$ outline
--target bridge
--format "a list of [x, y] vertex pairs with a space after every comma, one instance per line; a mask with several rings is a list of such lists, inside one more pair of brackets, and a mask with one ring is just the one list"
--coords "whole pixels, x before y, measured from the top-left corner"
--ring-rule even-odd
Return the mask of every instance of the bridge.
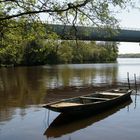
[[88, 27], [82, 26], [78, 26], [74, 27], [69, 25], [63, 25], [53, 24], [49, 24], [46, 29], [46, 30], [51, 28], [52, 31], [57, 33], [61, 38], [61, 39], [68, 40], [73, 40], [77, 38], [79, 40], [96, 41], [108, 41], [125, 42], [140, 42], [140, 30], [130, 29], [118, 29], [106, 30], [102, 28]]

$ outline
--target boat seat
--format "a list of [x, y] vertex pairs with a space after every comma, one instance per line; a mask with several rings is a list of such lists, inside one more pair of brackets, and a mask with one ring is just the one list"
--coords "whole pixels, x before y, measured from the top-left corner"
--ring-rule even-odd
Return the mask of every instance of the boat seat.
[[111, 99], [106, 98], [102, 98], [94, 97], [88, 97], [84, 96], [86, 97], [83, 96], [79, 98], [85, 99], [98, 100], [106, 101]]
[[55, 107], [65, 107], [74, 106], [83, 105], [79, 103], [66, 102], [61, 102], [59, 103], [53, 104], [50, 106]]
[[99, 94], [105, 95], [118, 96], [124, 95], [124, 93], [115, 93], [107, 92], [103, 92]]

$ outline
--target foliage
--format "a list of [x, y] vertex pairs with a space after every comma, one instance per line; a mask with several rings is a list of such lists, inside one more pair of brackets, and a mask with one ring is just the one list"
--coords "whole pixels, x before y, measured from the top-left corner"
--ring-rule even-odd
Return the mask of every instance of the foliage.
[[[114, 47], [114, 43], [110, 45], [110, 43], [102, 44], [97, 44], [94, 42], [88, 42], [80, 41], [76, 43], [77, 42], [69, 41], [59, 41], [54, 43], [54, 40], [49, 40], [45, 41], [39, 40], [33, 40], [31, 41], [26, 43], [26, 46], [25, 43], [23, 48], [22, 46], [22, 51], [18, 48], [9, 46], [9, 47], [4, 48], [0, 49], [0, 63], [6, 65], [12, 64], [17, 65], [36, 65], [49, 64], [68, 63], [88, 63], [107, 62], [112, 62], [116, 61], [117, 55], [117, 51], [113, 49]], [[115, 47], [117, 48], [116, 45], [115, 43]]]
[[69, 41], [62, 41], [60, 46], [59, 49], [58, 54], [59, 58], [59, 62], [62, 63], [71, 63], [73, 58], [73, 54], [72, 51], [73, 53], [73, 48], [70, 46], [71, 42]]
[[80, 24], [91, 24], [95, 26], [96, 25], [110, 25], [115, 26], [116, 24], [116, 20], [114, 17], [115, 13], [121, 9], [127, 8], [128, 4], [134, 5], [135, 0], [67, 0], [63, 0], [59, 1], [53, 0], [17, 0], [19, 1], [11, 0], [3, 0], [1, 1], [0, 2], [0, 21], [8, 20], [13, 18], [17, 20], [21, 17], [25, 17], [30, 21], [35, 21], [39, 19], [43, 19], [45, 21], [55, 22], [58, 23], [62, 22], [66, 24], [73, 24], [71, 25]]
[[[46, 27], [40, 22], [45, 21], [45, 25], [48, 23], [60, 23], [72, 25], [75, 30], [74, 32], [76, 36], [76, 25], [84, 25], [103, 26], [109, 28], [114, 28], [118, 25], [116, 20], [114, 16], [116, 6], [118, 10], [125, 8], [127, 4], [132, 2], [134, 0], [69, 0], [71, 1], [64, 0], [60, 1], [50, 0], [20, 0], [16, 1], [12, 0], [2, 0], [0, 3], [0, 64], [29, 65], [49, 64], [62, 63], [67, 63], [104, 62], [115, 61], [117, 57], [117, 48], [116, 44], [97, 44], [94, 42], [72, 41], [63, 41], [59, 39], [59, 36], [49, 30], [46, 31]], [[44, 42], [44, 38], [46, 39]]]

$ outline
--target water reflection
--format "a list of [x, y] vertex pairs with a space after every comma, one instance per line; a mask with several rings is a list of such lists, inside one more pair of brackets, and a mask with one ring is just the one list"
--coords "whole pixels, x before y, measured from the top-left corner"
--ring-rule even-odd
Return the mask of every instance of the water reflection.
[[116, 82], [117, 72], [117, 67], [113, 64], [107, 64], [109, 65], [104, 64], [92, 65], [89, 64], [85, 65], [61, 65], [55, 66], [49, 67], [51, 66], [35, 67], [25, 67], [11, 68], [5, 69], [7, 68], [1, 68], [0, 71], [0, 107], [10, 106], [14, 106], [14, 107], [18, 106], [23, 107], [29, 104], [36, 104], [43, 103], [44, 99], [44, 97], [46, 94], [48, 89], [70, 86], [76, 86], [95, 85], [101, 83], [106, 83], [111, 84], [115, 82]]
[[54, 66], [53, 69], [47, 66], [44, 66], [43, 68], [48, 70], [48, 74], [50, 74], [46, 76], [49, 77], [49, 80], [46, 80], [47, 82], [48, 87], [55, 88], [61, 86], [79, 86], [95, 84], [104, 83], [109, 83], [116, 82], [117, 70], [118, 69], [116, 64], [73, 64], [71, 65], [62, 65]]
[[46, 96], [50, 88], [51, 89], [55, 89], [61, 87], [80, 86], [91, 85], [95, 85], [101, 83], [106, 83], [111, 84], [116, 81], [117, 73], [117, 69], [116, 64], [94, 64], [96, 65], [89, 64], [77, 65], [79, 64], [75, 65], [62, 65], [50, 66], [28, 67], [4, 68], [0, 68], [0, 120], [9, 119], [14, 115], [14, 107], [26, 108], [29, 105], [41, 104], [46, 103]]
[[93, 115], [94, 116], [89, 116], [79, 117], [81, 118], [77, 117], [73, 117], [68, 115], [60, 114], [50, 125], [46, 130], [44, 134], [47, 138], [50, 137], [62, 137], [60, 136], [65, 135], [76, 131], [87, 127], [93, 124], [94, 123], [95, 123], [108, 117], [115, 113], [121, 109], [124, 108], [132, 103], [132, 100], [131, 99], [129, 100], [128, 101], [124, 103], [119, 105], [119, 106], [112, 108], [109, 110], [107, 110], [101, 113]]
[[29, 104], [37, 104], [43, 100], [42, 95], [44, 98], [44, 92], [46, 89], [44, 86], [43, 75], [40, 73], [43, 73], [42, 69], [38, 68], [17, 68], [3, 69], [4, 68], [0, 69], [0, 79], [1, 83], [0, 88], [0, 107], [11, 106], [16, 107], [18, 106], [23, 107]]
[[44, 97], [46, 94], [46, 88], [44, 87], [43, 76], [41, 73], [43, 73], [42, 69], [38, 67], [36, 69], [34, 68], [28, 68], [24, 67], [22, 68], [18, 67], [20, 68], [11, 68], [5, 69], [7, 68], [1, 68], [0, 71], [0, 121], [8, 120], [12, 118], [12, 117], [15, 113], [15, 109], [16, 107], [25, 108], [29, 105], [33, 104], [37, 104], [41, 103], [44, 99]]

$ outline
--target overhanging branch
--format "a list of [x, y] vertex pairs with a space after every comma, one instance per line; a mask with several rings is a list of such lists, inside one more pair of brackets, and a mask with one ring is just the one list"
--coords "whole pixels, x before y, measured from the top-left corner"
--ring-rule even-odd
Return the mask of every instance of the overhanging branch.
[[[36, 14], [43, 13], [58, 13], [68, 11], [71, 9], [76, 9], [80, 7], [83, 7], [88, 3], [94, 0], [84, 0], [83, 2], [79, 3], [68, 3], [66, 7], [65, 8], [63, 7], [64, 8], [54, 9], [48, 9], [40, 10], [42, 9], [30, 11], [26, 11], [12, 15], [1, 16], [0, 19], [0, 21], [6, 20], [14, 18], [19, 17], [26, 15]], [[17, 1], [15, 1], [9, 0], [9, 1], [17, 3]], [[0, 1], [0, 3], [4, 2], [3, 3], [7, 1]]]

